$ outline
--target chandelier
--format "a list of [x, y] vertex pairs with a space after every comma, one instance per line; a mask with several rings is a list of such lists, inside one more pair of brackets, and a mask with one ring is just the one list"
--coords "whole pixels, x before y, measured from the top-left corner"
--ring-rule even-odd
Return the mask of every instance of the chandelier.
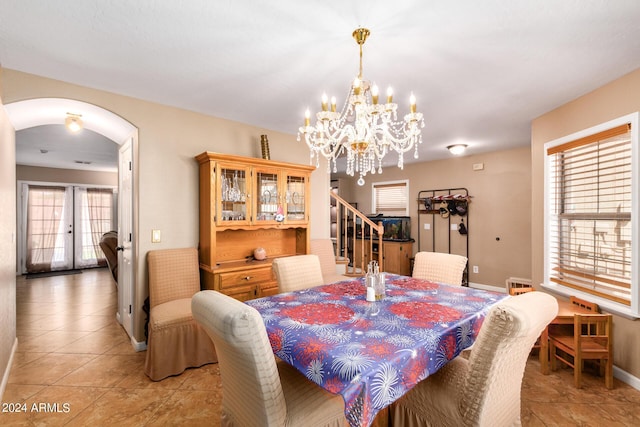
[[410, 99], [410, 112], [404, 116], [404, 120], [397, 120], [397, 104], [393, 103], [393, 91], [388, 88], [386, 103], [379, 103], [379, 88], [363, 78], [362, 69], [363, 45], [371, 32], [365, 28], [358, 28], [352, 34], [359, 46], [360, 56], [359, 74], [354, 80], [341, 110], [336, 110], [336, 98], [332, 96], [330, 106], [326, 94], [322, 95], [321, 111], [317, 112], [315, 126], [310, 125], [310, 110], [306, 110], [304, 126], [299, 128], [298, 142], [302, 135], [310, 150], [311, 163], [316, 157], [316, 167], [319, 166], [320, 155], [328, 159], [328, 173], [333, 163], [333, 172], [337, 172], [337, 158], [346, 153], [347, 162], [346, 173], [351, 176], [359, 174], [358, 185], [364, 185], [364, 177], [368, 174], [382, 173], [382, 160], [388, 152], [395, 151], [398, 155], [398, 167], [402, 170], [404, 163], [404, 153], [414, 149], [414, 158], [418, 158], [418, 145], [422, 142], [421, 129], [424, 125], [423, 115], [416, 112], [416, 101], [412, 92]]

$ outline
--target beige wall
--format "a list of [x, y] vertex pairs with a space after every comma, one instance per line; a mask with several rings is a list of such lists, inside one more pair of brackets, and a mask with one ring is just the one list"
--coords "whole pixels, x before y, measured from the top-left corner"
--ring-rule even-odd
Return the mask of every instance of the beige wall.
[[118, 186], [118, 172], [100, 172], [66, 169], [16, 165], [16, 179], [24, 181], [53, 182], [57, 183], [74, 184]]
[[[530, 147], [509, 150], [406, 165], [403, 171], [394, 166], [385, 168], [382, 175], [367, 175], [364, 188], [356, 186], [357, 177], [341, 180], [340, 192], [350, 195], [349, 201], [358, 202], [358, 209], [365, 213], [371, 213], [371, 183], [378, 182], [409, 179], [409, 213], [412, 225], [412, 236], [415, 240], [414, 253], [418, 248], [418, 231], [421, 233], [421, 249], [431, 250], [431, 236], [423, 229], [425, 221], [431, 223], [431, 215], [421, 215], [420, 222], [422, 230], [418, 230], [418, 191], [448, 188], [467, 188], [472, 198], [468, 216], [463, 217], [468, 229], [470, 266], [478, 265], [479, 274], [470, 273], [469, 282], [503, 288], [506, 279], [511, 276], [531, 278], [530, 223], [531, 200]], [[452, 252], [460, 252], [464, 247], [462, 235], [451, 231]], [[448, 223], [436, 217], [432, 228], [440, 230], [448, 228]], [[436, 236], [436, 250], [442, 251], [445, 237]], [[474, 163], [484, 163], [484, 170], [473, 171]], [[459, 222], [460, 216], [452, 216], [452, 222]]]
[[[16, 246], [15, 242], [16, 224], [15, 207], [16, 203], [15, 164], [15, 134], [6, 114], [5, 108], [0, 108], [0, 398], [4, 391], [10, 368], [9, 363], [16, 340]], [[0, 106], [3, 104], [0, 96]]]
[[[640, 69], [631, 73], [600, 88], [541, 116], [532, 122], [532, 226], [531, 230], [532, 256], [532, 270], [534, 285], [543, 282], [544, 268], [543, 264], [544, 224], [543, 220], [544, 182], [544, 143], [640, 110]], [[640, 322], [614, 316], [614, 362], [616, 366], [640, 379]]]
[[[149, 102], [6, 69], [2, 70], [4, 103], [43, 97], [57, 97], [74, 99], [97, 105], [122, 117], [138, 128], [139, 136], [137, 171], [138, 240], [135, 303], [135, 314], [137, 318], [134, 334], [137, 341], [144, 341], [144, 314], [141, 307], [147, 295], [146, 254], [149, 250], [193, 246], [198, 245], [198, 168], [194, 157], [205, 150], [254, 157], [260, 157], [260, 134], [267, 134], [269, 138], [271, 159], [304, 164], [309, 164], [309, 154], [305, 144], [296, 141], [296, 135], [283, 133]], [[329, 232], [329, 178], [322, 166], [312, 174], [312, 237], [329, 237]], [[151, 229], [162, 230], [162, 243], [151, 244]]]

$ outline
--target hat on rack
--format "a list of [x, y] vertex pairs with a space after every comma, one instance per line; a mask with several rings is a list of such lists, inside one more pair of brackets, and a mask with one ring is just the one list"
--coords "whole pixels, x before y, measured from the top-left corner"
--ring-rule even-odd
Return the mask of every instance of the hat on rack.
[[456, 201], [452, 200], [449, 200], [447, 203], [447, 207], [449, 211], [450, 215], [457, 215], [458, 213], [456, 207]]
[[448, 204], [446, 201], [442, 201], [440, 204], [439, 211], [442, 218], [447, 218], [449, 217], [449, 213]]
[[463, 219], [461, 219], [461, 222], [458, 227], [459, 234], [463, 235], [467, 235], [468, 233], [467, 229], [463, 221]]
[[458, 215], [462, 216], [466, 215], [468, 207], [468, 204], [466, 200], [457, 200], [455, 203], [455, 209]]

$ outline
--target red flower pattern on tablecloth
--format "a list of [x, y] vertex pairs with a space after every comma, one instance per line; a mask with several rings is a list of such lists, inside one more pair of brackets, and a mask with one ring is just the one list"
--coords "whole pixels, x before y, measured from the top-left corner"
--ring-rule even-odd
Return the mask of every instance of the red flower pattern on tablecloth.
[[307, 324], [335, 324], [344, 322], [350, 319], [354, 316], [353, 310], [342, 305], [322, 303], [311, 303], [292, 307], [288, 307], [282, 308], [281, 312], [283, 316], [287, 316], [296, 321]]
[[451, 335], [450, 335], [445, 338], [445, 339], [441, 341], [441, 347], [443, 347], [446, 355], [447, 359], [450, 360], [454, 357], [454, 354], [457, 348], [455, 336]]
[[440, 286], [436, 283], [424, 280], [410, 277], [391, 281], [391, 283], [401, 288], [412, 290], [426, 290], [435, 289]]
[[273, 352], [276, 353], [282, 350], [282, 346], [284, 341], [284, 333], [282, 330], [278, 330], [272, 333], [268, 333], [269, 340], [271, 344]]
[[392, 313], [403, 317], [410, 320], [410, 325], [414, 327], [422, 327], [427, 328], [431, 326], [435, 323], [449, 322], [461, 318], [463, 313], [453, 308], [433, 303], [419, 301], [421, 302], [402, 302], [391, 305], [389, 309]]
[[358, 281], [344, 281], [329, 285], [319, 287], [318, 290], [326, 293], [336, 295], [341, 297], [347, 295], [352, 296], [365, 295], [366, 290], [362, 283]]
[[330, 345], [319, 340], [315, 338], [309, 337], [305, 337], [305, 338], [301, 346], [293, 350], [300, 361], [303, 365], [307, 366], [315, 359], [322, 358], [322, 355], [325, 354]]

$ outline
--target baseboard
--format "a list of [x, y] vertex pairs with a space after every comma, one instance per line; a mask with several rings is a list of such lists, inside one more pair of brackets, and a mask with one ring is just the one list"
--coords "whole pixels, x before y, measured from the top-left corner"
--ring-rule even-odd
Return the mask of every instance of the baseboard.
[[[614, 377], [623, 382], [629, 385], [635, 389], [640, 391], [640, 379], [619, 368], [614, 365]], [[469, 287], [476, 289], [506, 293], [506, 289], [497, 287], [474, 283], [469, 283]]]
[[131, 338], [131, 342], [133, 347], [136, 352], [144, 351], [148, 348], [147, 347], [146, 341], [139, 342], [132, 336]]
[[629, 385], [635, 389], [640, 391], [640, 379], [619, 368], [614, 365], [613, 369], [614, 371], [614, 377], [625, 383]]
[[507, 292], [505, 288], [503, 287], [499, 287], [481, 284], [469, 282], [468, 286], [472, 288], [479, 289], [489, 291], [505, 293]]
[[2, 380], [0, 384], [0, 401], [1, 401], [7, 386], [10, 373], [14, 357], [17, 350], [18, 344], [18, 338], [16, 337], [13, 344], [8, 362], [3, 374]]

